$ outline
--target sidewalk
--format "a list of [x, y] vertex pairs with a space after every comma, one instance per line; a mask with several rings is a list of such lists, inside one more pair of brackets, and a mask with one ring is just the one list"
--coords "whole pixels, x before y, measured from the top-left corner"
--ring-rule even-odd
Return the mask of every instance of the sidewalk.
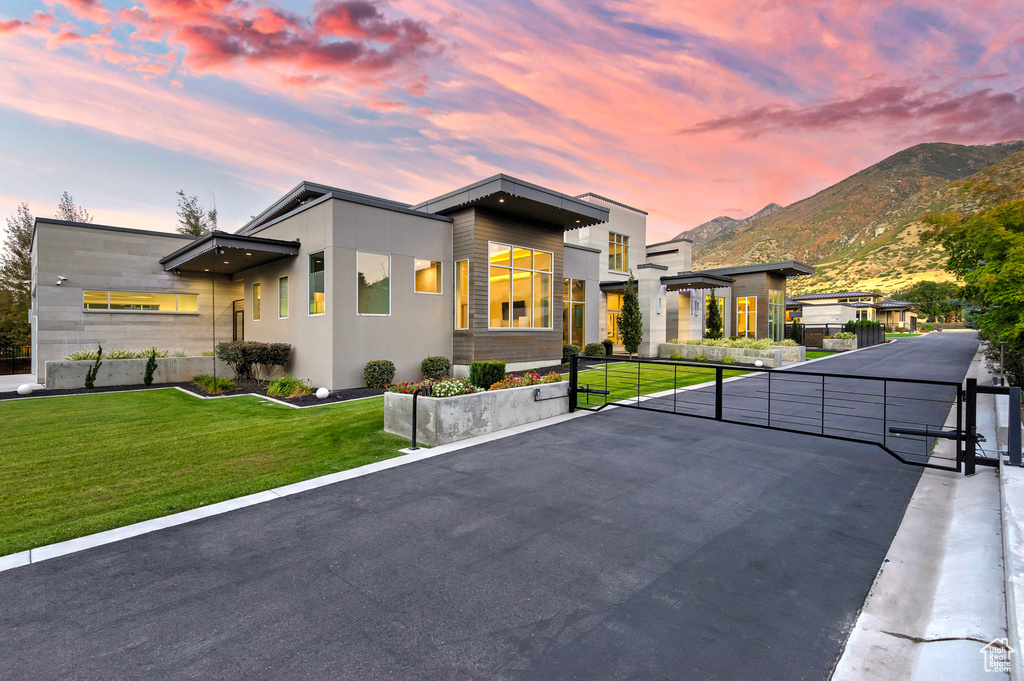
[[35, 376], [28, 374], [20, 374], [18, 375], [6, 375], [0, 376], [0, 392], [15, 392], [20, 385], [27, 383], [36, 384]]
[[[988, 654], [981, 649], [996, 639], [1007, 639], [1006, 575], [1016, 571], [1020, 584], [1018, 591], [1024, 594], [1024, 532], [1015, 534], [1020, 559], [1011, 560], [1011, 570], [1003, 570], [1003, 528], [1007, 514], [1002, 509], [999, 469], [979, 467], [976, 475], [969, 477], [951, 472], [924, 470], [901, 524], [849, 638], [832, 678], [837, 681], [860, 681], [901, 679], [961, 681], [1008, 678], [1007, 673], [987, 671]], [[982, 447], [989, 453], [996, 443], [995, 399], [989, 394], [979, 396], [978, 431], [987, 438]], [[1009, 491], [1019, 502], [1019, 520], [1024, 520], [1024, 469], [1014, 469], [1016, 485]], [[972, 363], [968, 376], [987, 384], [992, 382], [979, 355]], [[942, 440], [936, 447], [936, 455], [951, 456], [956, 444]], [[1010, 647], [1020, 650], [1014, 624], [1016, 617], [1011, 617]], [[945, 425], [955, 426], [955, 409]], [[995, 653], [1004, 652], [998, 643]]]

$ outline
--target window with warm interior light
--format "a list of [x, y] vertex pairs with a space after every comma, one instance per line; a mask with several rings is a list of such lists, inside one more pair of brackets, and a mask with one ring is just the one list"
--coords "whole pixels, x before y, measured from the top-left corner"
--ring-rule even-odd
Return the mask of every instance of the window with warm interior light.
[[198, 313], [198, 294], [159, 293], [85, 290], [83, 294], [83, 309], [87, 311], [105, 311], [159, 313]]
[[442, 294], [441, 278], [442, 276], [442, 263], [438, 261], [414, 259], [415, 275], [415, 293]]
[[261, 287], [260, 283], [252, 283], [252, 319], [258, 322], [261, 318], [261, 296], [260, 291]]
[[585, 322], [586, 284], [583, 280], [567, 278], [563, 280], [563, 344], [575, 344], [582, 349], [585, 345], [585, 335], [584, 330]]
[[309, 273], [308, 294], [310, 315], [324, 315], [326, 310], [325, 301], [325, 266], [324, 251], [310, 254], [308, 258]]
[[753, 338], [756, 337], [757, 315], [757, 296], [737, 297], [737, 320], [736, 335]]
[[491, 242], [489, 246], [489, 327], [493, 329], [514, 328], [539, 328], [548, 329], [552, 327], [551, 312], [553, 253]]
[[468, 260], [461, 260], [455, 263], [455, 328], [460, 330], [469, 329], [469, 293], [468, 270]]
[[624, 273], [629, 271], [629, 237], [625, 235], [610, 232], [609, 237], [608, 270]]

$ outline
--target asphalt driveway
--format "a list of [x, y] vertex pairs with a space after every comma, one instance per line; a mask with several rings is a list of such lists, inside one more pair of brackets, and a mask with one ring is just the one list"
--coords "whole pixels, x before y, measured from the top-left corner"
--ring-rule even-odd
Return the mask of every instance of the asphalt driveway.
[[[883, 558], [919, 476], [919, 469], [901, 465], [876, 447], [620, 408], [96, 549], [0, 573], [0, 679], [128, 678], [207, 679], [826, 679]], [[977, 346], [972, 334], [946, 334], [941, 338], [914, 339], [813, 365], [832, 372], [873, 371], [960, 380]]]

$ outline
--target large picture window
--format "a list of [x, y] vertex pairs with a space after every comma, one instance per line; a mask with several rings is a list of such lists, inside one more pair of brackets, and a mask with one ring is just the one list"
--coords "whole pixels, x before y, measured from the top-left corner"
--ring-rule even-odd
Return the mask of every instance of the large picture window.
[[614, 345], [622, 345], [619, 335], [618, 324], [618, 318], [621, 311], [622, 301], [623, 295], [618, 293], [606, 293], [607, 331], [607, 338], [613, 341]]
[[83, 294], [83, 309], [89, 311], [105, 311], [159, 313], [198, 313], [198, 294], [184, 294], [85, 290]]
[[628, 272], [629, 268], [629, 237], [621, 234], [609, 232], [608, 270], [619, 272]]
[[289, 314], [289, 281], [287, 276], [283, 277], [279, 277], [278, 283], [279, 305], [279, 318], [287, 318]]
[[489, 243], [489, 327], [497, 329], [506, 328], [552, 328], [551, 311], [553, 253], [497, 243]]
[[438, 261], [415, 259], [415, 293], [442, 294], [442, 263]]
[[368, 315], [385, 316], [390, 315], [390, 255], [361, 252], [357, 252], [357, 313], [361, 315]]
[[455, 329], [469, 329], [469, 292], [468, 269], [468, 260], [461, 260], [456, 263], [455, 298]]
[[737, 320], [736, 335], [752, 338], [756, 338], [757, 318], [757, 296], [737, 297]]
[[563, 344], [573, 344], [582, 349], [585, 345], [585, 318], [586, 286], [585, 281], [566, 278], [563, 282]]
[[325, 265], [324, 252], [310, 254], [308, 259], [309, 269], [308, 298], [310, 315], [324, 315], [326, 310], [325, 287]]

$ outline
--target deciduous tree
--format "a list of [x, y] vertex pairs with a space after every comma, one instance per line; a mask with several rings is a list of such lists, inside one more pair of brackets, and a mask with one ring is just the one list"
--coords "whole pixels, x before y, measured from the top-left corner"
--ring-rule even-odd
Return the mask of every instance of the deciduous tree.
[[30, 250], [34, 220], [27, 203], [22, 202], [18, 207], [16, 214], [7, 218], [6, 223], [4, 249], [0, 256], [0, 344], [22, 345], [30, 343], [30, 325], [27, 317], [30, 304], [31, 259]]
[[179, 226], [175, 229], [179, 233], [200, 237], [217, 229], [217, 208], [207, 210], [199, 202], [198, 195], [186, 195], [183, 190], [178, 190], [178, 208], [176, 212], [179, 220]]

